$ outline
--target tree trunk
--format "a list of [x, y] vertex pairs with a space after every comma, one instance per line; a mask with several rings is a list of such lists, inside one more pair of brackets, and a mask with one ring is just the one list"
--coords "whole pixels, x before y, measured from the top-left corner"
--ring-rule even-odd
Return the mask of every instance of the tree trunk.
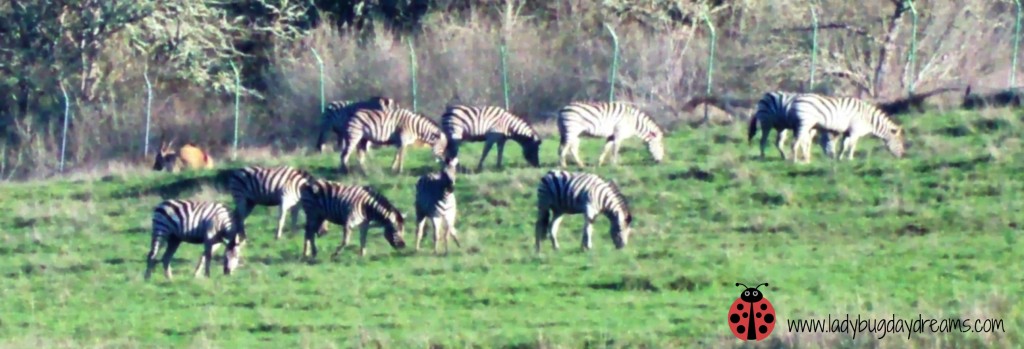
[[883, 45], [879, 53], [873, 84], [873, 97], [877, 98], [884, 94], [884, 82], [883, 78], [888, 75], [889, 69], [888, 63], [891, 52], [894, 51], [902, 21], [903, 16], [906, 10], [903, 0], [892, 0], [896, 8], [889, 22], [889, 28]]

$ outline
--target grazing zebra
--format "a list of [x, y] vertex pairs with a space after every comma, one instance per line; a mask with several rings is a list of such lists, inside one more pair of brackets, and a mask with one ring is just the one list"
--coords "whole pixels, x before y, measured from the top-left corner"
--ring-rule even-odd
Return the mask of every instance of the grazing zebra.
[[456, 178], [458, 159], [454, 158], [446, 163], [445, 167], [441, 172], [420, 176], [416, 184], [415, 206], [416, 214], [416, 250], [420, 249], [420, 243], [425, 231], [426, 222], [429, 217], [434, 231], [434, 254], [438, 253], [438, 236], [440, 235], [445, 247], [445, 254], [448, 254], [448, 236], [452, 238], [457, 246], [461, 248], [454, 225], [457, 212], [457, 205], [454, 186]]
[[534, 167], [539, 167], [539, 149], [541, 142], [541, 138], [528, 122], [500, 107], [493, 106], [479, 107], [472, 107], [461, 105], [449, 106], [441, 118], [441, 124], [449, 143], [446, 153], [446, 160], [457, 157], [460, 143], [485, 141], [483, 153], [476, 168], [478, 172], [483, 169], [484, 161], [493, 145], [497, 143], [497, 166], [501, 168], [505, 142], [509, 139], [516, 141], [522, 148], [523, 154], [528, 163]]
[[831, 97], [815, 95], [803, 95], [795, 98], [789, 112], [797, 127], [797, 138], [793, 148], [795, 162], [800, 162], [801, 153], [804, 158], [804, 163], [810, 163], [810, 147], [813, 136], [811, 130], [816, 128], [822, 130], [822, 146], [828, 141], [830, 135], [845, 135], [839, 159], [846, 153], [849, 160], [853, 159], [857, 140], [864, 135], [872, 134], [884, 141], [888, 149], [896, 158], [904, 157], [904, 142], [902, 128], [890, 119], [887, 115], [874, 105], [855, 98], [845, 97]]
[[627, 201], [615, 184], [590, 173], [568, 172], [560, 170], [550, 170], [541, 180], [537, 190], [537, 204], [538, 214], [536, 222], [535, 249], [539, 253], [541, 241], [548, 234], [554, 249], [558, 251], [557, 231], [564, 214], [585, 214], [582, 245], [583, 250], [591, 249], [592, 225], [599, 214], [604, 214], [611, 222], [610, 234], [617, 249], [623, 249], [627, 243], [631, 228], [632, 218]]
[[621, 142], [635, 135], [647, 143], [648, 150], [656, 163], [660, 163], [664, 155], [662, 140], [665, 133], [649, 116], [637, 109], [621, 103], [593, 102], [574, 102], [560, 109], [558, 117], [558, 127], [561, 139], [559, 148], [560, 166], [565, 168], [567, 152], [572, 154], [578, 166], [585, 166], [579, 156], [580, 135], [595, 138], [607, 138], [606, 143], [597, 164], [601, 166], [610, 150], [613, 154], [613, 164], [618, 164], [618, 153]]
[[170, 263], [181, 242], [204, 245], [204, 250], [195, 269], [195, 277], [199, 277], [201, 270], [205, 270], [205, 276], [209, 278], [212, 255], [222, 242], [226, 244], [224, 274], [229, 274], [237, 267], [244, 241], [237, 240], [232, 218], [228, 209], [221, 203], [171, 199], [162, 202], [154, 207], [152, 219], [152, 232], [151, 249], [148, 255], [145, 279], [149, 281], [152, 270], [156, 263], [156, 257], [161, 240], [167, 241], [162, 261], [166, 278], [173, 279]]
[[400, 249], [405, 247], [403, 237], [404, 218], [396, 207], [384, 196], [369, 186], [348, 186], [325, 180], [312, 180], [301, 188], [301, 204], [306, 217], [305, 238], [302, 256], [317, 257], [316, 236], [325, 234], [324, 225], [329, 222], [341, 225], [343, 232], [342, 242], [331, 257], [337, 256], [350, 242], [351, 229], [358, 226], [360, 230], [360, 256], [365, 256], [367, 236], [371, 222], [384, 227], [384, 236], [393, 248]]
[[227, 187], [235, 202], [236, 222], [243, 240], [247, 238], [244, 222], [256, 205], [269, 206], [280, 206], [280, 212], [275, 238], [280, 240], [288, 211], [291, 211], [293, 228], [297, 223], [297, 217], [299, 209], [299, 203], [300, 187], [314, 178], [308, 172], [289, 166], [270, 167], [248, 166], [243, 168], [232, 170], [227, 180]]
[[364, 166], [365, 147], [366, 142], [393, 144], [398, 149], [391, 167], [393, 171], [402, 172], [406, 148], [416, 144], [427, 144], [432, 146], [434, 155], [438, 159], [442, 159], [447, 142], [443, 132], [436, 122], [426, 117], [403, 108], [389, 110], [379, 110], [363, 109], [356, 112], [348, 121], [346, 141], [342, 148], [341, 161], [341, 171], [348, 172], [348, 160], [352, 153], [358, 148], [360, 157], [360, 167]]
[[327, 131], [333, 131], [337, 137], [337, 142], [336, 149], [341, 149], [345, 139], [344, 134], [346, 125], [349, 118], [357, 111], [363, 109], [386, 110], [396, 109], [400, 107], [396, 101], [390, 98], [376, 96], [360, 101], [346, 100], [338, 101], [334, 101], [328, 104], [321, 117], [320, 132], [317, 140], [316, 147], [321, 154], [326, 138]]
[[[784, 149], [784, 144], [787, 131], [796, 128], [796, 123], [790, 117], [788, 112], [796, 96], [808, 94], [776, 91], [766, 93], [758, 103], [754, 116], [750, 118], [748, 132], [748, 145], [757, 132], [759, 122], [761, 127], [760, 158], [765, 159], [765, 150], [770, 131], [773, 129], [777, 131], [776, 147], [783, 159], [787, 159]], [[822, 144], [827, 155], [832, 156], [831, 149], [834, 145], [826, 138]], [[818, 129], [811, 129], [812, 139], [816, 134]]]

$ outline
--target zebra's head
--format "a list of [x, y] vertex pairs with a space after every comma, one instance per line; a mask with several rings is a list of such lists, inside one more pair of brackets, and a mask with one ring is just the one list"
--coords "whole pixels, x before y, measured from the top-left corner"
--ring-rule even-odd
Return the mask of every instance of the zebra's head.
[[663, 137], [664, 133], [659, 130], [655, 131], [649, 131], [645, 138], [647, 139], [647, 144], [648, 150], [652, 157], [655, 163], [660, 163], [663, 161], [664, 157]]
[[239, 266], [241, 257], [241, 251], [246, 242], [246, 241], [239, 232], [242, 227], [239, 225], [234, 225], [233, 229], [229, 229], [226, 238], [227, 241], [226, 248], [224, 255], [224, 275], [230, 275]]
[[405, 247], [405, 244], [403, 236], [404, 228], [404, 217], [398, 212], [396, 211], [387, 218], [388, 223], [384, 224], [384, 234], [385, 238], [394, 249], [401, 249]]
[[895, 127], [890, 129], [889, 133], [889, 137], [884, 141], [889, 151], [897, 158], [903, 158], [905, 154], [904, 139], [902, 129], [901, 127]]
[[522, 143], [522, 149], [525, 160], [533, 167], [540, 167], [539, 153], [542, 141], [539, 137], [537, 138], [528, 140]]
[[403, 249], [405, 246], [404, 237], [404, 218], [400, 211], [383, 195], [369, 186], [363, 186], [363, 190], [372, 198], [371, 211], [370, 209], [372, 219], [377, 221], [383, 225], [385, 238], [392, 247], [396, 249]]
[[617, 250], [618, 249], [622, 249], [627, 245], [631, 231], [632, 217], [631, 212], [625, 211], [612, 220], [612, 233], [613, 242]]

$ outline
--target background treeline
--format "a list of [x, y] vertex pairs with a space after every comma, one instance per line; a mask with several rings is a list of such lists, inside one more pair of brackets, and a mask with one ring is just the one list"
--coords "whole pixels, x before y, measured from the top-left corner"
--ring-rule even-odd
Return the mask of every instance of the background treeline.
[[[220, 157], [231, 152], [234, 92], [242, 93], [240, 146], [268, 146], [286, 151], [312, 145], [319, 116], [319, 69], [312, 49], [324, 59], [327, 100], [352, 99], [384, 94], [412, 106], [410, 45], [415, 45], [419, 111], [435, 118], [453, 97], [466, 104], [504, 104], [498, 47], [507, 45], [511, 110], [539, 123], [560, 106], [577, 99], [607, 99], [612, 47], [604, 22], [615, 28], [622, 42], [616, 99], [634, 102], [667, 126], [704, 116], [684, 111], [687, 100], [705, 93], [710, 34], [701, 15], [705, 10], [718, 32], [713, 89], [716, 95], [755, 98], [769, 89], [813, 90], [885, 101], [903, 96], [911, 83], [918, 91], [954, 84], [972, 84], [975, 91], [1007, 87], [1014, 33], [1015, 4], [999, 0], [919, 0], [914, 3], [918, 13], [916, 61], [913, 68], [907, 62], [912, 23], [907, 2], [898, 0], [864, 2], [840, 0], [714, 1], [594, 0], [227, 0], [209, 1], [165, 0], [0, 0], [0, 179], [52, 175], [59, 158], [65, 92], [71, 100], [67, 150], [68, 168], [81, 168], [112, 161], [142, 161], [148, 84], [153, 87], [150, 157], [160, 136], [199, 143]], [[816, 6], [820, 24], [815, 86], [809, 86], [812, 39], [810, 6]], [[240, 85], [235, 82], [232, 63], [240, 70]]]

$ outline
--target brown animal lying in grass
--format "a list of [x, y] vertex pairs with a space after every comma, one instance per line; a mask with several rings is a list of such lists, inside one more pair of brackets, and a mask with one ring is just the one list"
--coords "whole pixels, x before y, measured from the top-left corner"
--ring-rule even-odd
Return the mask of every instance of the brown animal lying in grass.
[[214, 167], [214, 160], [202, 149], [190, 143], [187, 143], [178, 149], [173, 149], [172, 146], [173, 140], [165, 144], [161, 141], [161, 147], [156, 157], [153, 169], [159, 171], [177, 172], [183, 169], [209, 169]]

